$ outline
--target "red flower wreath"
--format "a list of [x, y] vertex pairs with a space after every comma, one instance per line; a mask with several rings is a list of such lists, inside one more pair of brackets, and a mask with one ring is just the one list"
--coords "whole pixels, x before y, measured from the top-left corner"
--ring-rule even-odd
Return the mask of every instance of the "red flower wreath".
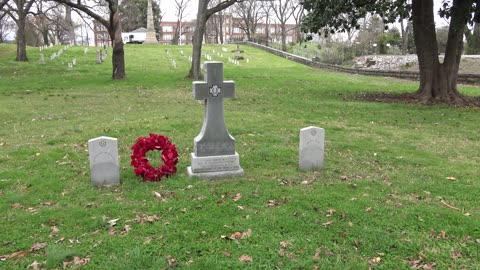
[[[135, 167], [134, 171], [137, 176], [142, 176], [144, 181], [160, 181], [163, 176], [168, 177], [176, 173], [177, 170], [175, 166], [178, 161], [178, 156], [175, 145], [169, 141], [168, 137], [151, 133], [148, 137], [139, 137], [136, 143], [130, 148], [134, 151], [131, 157], [131, 166]], [[160, 165], [158, 169], [156, 169], [150, 164], [148, 159], [145, 156], [147, 152], [152, 150], [157, 150], [161, 151], [163, 164], [165, 165]]]

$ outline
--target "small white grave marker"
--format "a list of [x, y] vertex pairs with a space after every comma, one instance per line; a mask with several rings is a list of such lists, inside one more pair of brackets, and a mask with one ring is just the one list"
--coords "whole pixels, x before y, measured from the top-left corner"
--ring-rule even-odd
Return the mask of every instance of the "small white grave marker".
[[299, 157], [299, 166], [300, 170], [311, 170], [322, 169], [324, 162], [324, 149], [325, 133], [324, 129], [318, 127], [310, 126], [300, 130]]
[[103, 136], [101, 137], [95, 138], [88, 141], [88, 148], [90, 164], [91, 176], [92, 184], [95, 186], [108, 186], [120, 184], [120, 174], [117, 139]]

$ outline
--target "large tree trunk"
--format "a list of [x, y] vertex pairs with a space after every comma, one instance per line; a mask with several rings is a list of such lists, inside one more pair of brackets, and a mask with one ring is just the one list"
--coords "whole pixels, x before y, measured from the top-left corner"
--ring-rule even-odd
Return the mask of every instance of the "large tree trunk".
[[125, 72], [124, 49], [124, 45], [122, 40], [121, 31], [121, 25], [120, 21], [119, 12], [116, 12], [113, 17], [112, 29], [109, 30], [110, 36], [112, 40], [112, 45], [113, 49], [112, 56], [112, 79], [116, 80], [120, 79], [124, 79], [126, 75]]
[[16, 42], [17, 48], [16, 61], [28, 61], [26, 49], [26, 37], [25, 30], [26, 20], [25, 16], [22, 16], [19, 11], [19, 14], [17, 22], [17, 26], [18, 28], [16, 34]]
[[438, 56], [438, 48], [436, 38], [433, 9], [433, 0], [412, 0], [412, 11], [414, 36], [420, 71], [420, 85], [418, 90], [414, 95], [417, 100], [424, 102], [431, 102], [437, 100], [448, 102], [459, 102], [464, 100], [463, 96], [457, 91], [457, 81], [458, 69], [463, 49], [463, 35], [465, 24], [464, 15], [467, 10], [467, 1], [458, 0], [454, 0], [452, 8], [454, 11], [451, 18], [447, 47], [444, 62], [440, 63]]
[[208, 1], [199, 0], [199, 6], [197, 16], [196, 25], [194, 33], [193, 46], [192, 59], [192, 63], [191, 68], [187, 76], [187, 77], [199, 80], [202, 78], [201, 69], [200, 64], [201, 66], [201, 54], [203, 39], [205, 32], [206, 23], [208, 19], [207, 14], [207, 7]]

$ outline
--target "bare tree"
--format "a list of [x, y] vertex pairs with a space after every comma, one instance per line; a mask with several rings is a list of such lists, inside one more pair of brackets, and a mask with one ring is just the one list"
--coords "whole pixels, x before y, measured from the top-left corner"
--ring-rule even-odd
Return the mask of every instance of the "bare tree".
[[[76, 2], [71, 2], [71, 0], [53, 0], [56, 2], [64, 4], [81, 11], [85, 13], [103, 25], [107, 30], [110, 36], [112, 43], [113, 50], [112, 57], [112, 79], [116, 80], [125, 78], [124, 46], [121, 35], [121, 28], [120, 13], [118, 7], [118, 0], [97, 0], [88, 1], [89, 4], [82, 4], [80, 0]], [[108, 19], [103, 18], [105, 13], [107, 13]], [[107, 7], [102, 3], [106, 3]]]
[[183, 20], [186, 14], [185, 13], [186, 7], [190, 4], [190, 0], [174, 0], [175, 10], [176, 8], [176, 12], [175, 14], [177, 19], [177, 23], [174, 36], [172, 42], [174, 45], [178, 45], [181, 41], [181, 37], [184, 33], [181, 28], [182, 28], [181, 23]]
[[297, 6], [292, 0], [276, 0], [271, 2], [271, 5], [274, 12], [280, 24], [281, 33], [282, 49], [283, 51], [287, 51], [287, 46], [286, 41], [287, 31], [286, 26], [287, 22], [296, 10]]
[[270, 41], [270, 19], [272, 16], [273, 8], [270, 2], [262, 2], [261, 6], [263, 13], [263, 17], [265, 18], [266, 30], [265, 36], [266, 38], [266, 46], [268, 46]]
[[292, 15], [293, 15], [295, 22], [295, 29], [296, 39], [297, 41], [302, 39], [303, 34], [300, 26], [305, 14], [304, 15], [304, 10], [303, 5], [301, 2], [301, 0], [298, 0], [296, 9], [293, 13]]
[[238, 26], [246, 35], [248, 40], [252, 40], [255, 35], [258, 25], [263, 16], [261, 12], [261, 4], [256, 0], [247, 0], [238, 3], [233, 10], [233, 15], [241, 20], [238, 21]]
[[8, 14], [0, 12], [0, 43], [2, 43], [6, 42], [8, 37], [14, 30], [14, 22], [10, 20], [10, 17], [5, 15], [7, 15]]
[[[17, 52], [16, 57], [16, 61], [28, 61], [26, 49], [26, 36], [25, 34], [26, 18], [35, 0], [11, 0], [10, 3], [8, 1], [3, 3], [4, 7], [4, 11], [10, 16], [17, 26], [16, 38]], [[13, 3], [15, 5], [10, 5]]]
[[237, 2], [237, 0], [224, 0], [217, 4], [209, 8], [209, 4], [211, 0], [199, 0], [198, 11], [197, 15], [196, 24], [193, 41], [192, 64], [191, 68], [187, 76], [191, 78], [197, 79], [201, 78], [200, 64], [201, 58], [201, 54], [203, 39], [204, 33], [205, 35], [206, 24], [209, 18], [214, 14], [218, 12], [227, 8]]

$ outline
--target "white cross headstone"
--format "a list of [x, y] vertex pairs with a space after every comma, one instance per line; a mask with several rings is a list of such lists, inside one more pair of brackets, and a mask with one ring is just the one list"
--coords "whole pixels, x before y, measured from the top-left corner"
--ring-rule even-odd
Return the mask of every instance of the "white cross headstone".
[[325, 133], [324, 129], [318, 127], [310, 126], [300, 130], [299, 157], [299, 166], [300, 170], [311, 170], [322, 169], [324, 162], [324, 149]]
[[88, 147], [92, 184], [95, 186], [111, 186], [120, 184], [120, 174], [117, 139], [103, 136], [101, 137], [95, 138], [88, 141]]
[[238, 153], [235, 150], [235, 140], [229, 133], [225, 125], [223, 99], [226, 98], [233, 98], [235, 94], [235, 86], [233, 81], [223, 81], [223, 62], [205, 62], [205, 75], [206, 81], [199, 81], [193, 82], [193, 97], [197, 100], [204, 100], [205, 104], [205, 114], [202, 128], [200, 133], [194, 140], [194, 153], [191, 153], [191, 166], [186, 169], [189, 176], [197, 176], [206, 179], [212, 179], [236, 176], [240, 176], [244, 174], [243, 170], [240, 166]]
[[45, 62], [44, 55], [42, 54], [40, 54], [40, 58], [39, 62], [41, 65], [45, 64]]
[[76, 64], [76, 58], [73, 58], [72, 61], [72, 65], [75, 66]]

